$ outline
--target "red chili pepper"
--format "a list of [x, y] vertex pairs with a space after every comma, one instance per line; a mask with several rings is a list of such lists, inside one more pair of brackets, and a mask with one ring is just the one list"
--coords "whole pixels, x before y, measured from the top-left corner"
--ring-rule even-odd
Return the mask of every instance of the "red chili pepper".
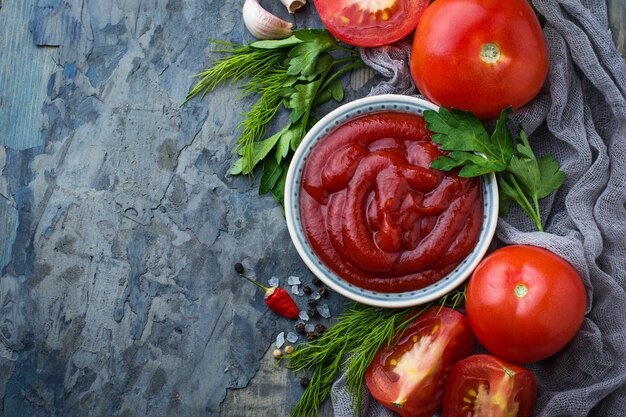
[[265, 294], [264, 298], [266, 303], [270, 309], [278, 314], [291, 319], [296, 319], [299, 315], [299, 310], [294, 301], [284, 289], [277, 287], [269, 288], [264, 287]]
[[243, 266], [240, 264], [236, 264], [235, 267], [236, 272], [242, 277], [256, 285], [264, 291], [264, 297], [266, 305], [274, 312], [284, 317], [291, 319], [296, 319], [299, 315], [299, 310], [296, 304], [289, 294], [284, 289], [277, 287], [266, 287], [262, 285], [243, 274]]

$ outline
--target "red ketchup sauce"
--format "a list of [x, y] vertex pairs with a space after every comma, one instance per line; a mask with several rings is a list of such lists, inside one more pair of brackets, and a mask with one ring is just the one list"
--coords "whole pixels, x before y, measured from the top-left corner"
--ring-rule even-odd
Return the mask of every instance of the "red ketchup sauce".
[[432, 140], [422, 117], [409, 113], [381, 111], [352, 119], [332, 131], [314, 147], [305, 164], [302, 179], [303, 189], [300, 195], [301, 214], [304, 231], [314, 251], [327, 266], [341, 277], [356, 286], [380, 292], [401, 292], [419, 289], [434, 283], [450, 272], [469, 254], [477, 242], [483, 219], [483, 204], [480, 180], [460, 178], [455, 174], [430, 168], [430, 163], [443, 154]]

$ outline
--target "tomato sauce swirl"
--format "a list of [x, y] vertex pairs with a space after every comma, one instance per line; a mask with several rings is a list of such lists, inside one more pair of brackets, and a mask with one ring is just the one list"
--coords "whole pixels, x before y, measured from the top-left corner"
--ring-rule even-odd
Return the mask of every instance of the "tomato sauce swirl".
[[483, 219], [483, 204], [480, 180], [460, 177], [456, 174], [430, 168], [431, 162], [444, 154], [432, 140], [422, 117], [411, 113], [382, 111], [353, 118], [336, 128], [314, 146], [304, 166], [300, 207], [304, 232], [313, 250], [332, 271], [355, 286], [380, 292], [403, 292], [419, 289], [435, 283], [455, 268], [471, 251], [477, 242]]

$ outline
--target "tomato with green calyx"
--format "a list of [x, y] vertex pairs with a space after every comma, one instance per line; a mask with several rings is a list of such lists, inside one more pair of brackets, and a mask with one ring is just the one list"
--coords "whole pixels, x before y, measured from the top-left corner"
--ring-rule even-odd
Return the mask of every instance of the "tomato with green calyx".
[[541, 26], [535, 14], [527, 0], [437, 0], [429, 6], [422, 16], [416, 29], [410, 63], [411, 73], [420, 92], [430, 100], [443, 107], [470, 111], [481, 119], [497, 118], [501, 110], [510, 106], [517, 108], [527, 103], [538, 94], [545, 81], [548, 70], [548, 53]]
[[328, 30], [336, 37], [347, 44], [364, 47], [372, 47], [386, 45], [401, 39], [410, 34], [415, 28], [422, 14], [428, 5], [429, 0], [314, 0], [315, 6], [322, 21]]
[[498, 249], [483, 259], [470, 277], [467, 288], [466, 311], [472, 329], [479, 342], [494, 355], [515, 363], [531, 363], [548, 357], [559, 351], [575, 336], [583, 321], [586, 308], [586, 291], [579, 275], [573, 267], [559, 256], [545, 249], [526, 245], [513, 245]]
[[368, 388], [377, 401], [404, 417], [428, 417], [442, 406], [445, 379], [449, 370], [453, 364], [471, 354], [474, 340], [466, 317], [457, 311], [444, 307], [431, 307], [414, 321], [395, 343], [378, 351], [366, 372], [365, 379]]
[[450, 371], [446, 384], [444, 398], [444, 417], [530, 417], [533, 411], [537, 392], [536, 381], [532, 372], [520, 366], [508, 363], [491, 355], [480, 354], [471, 356], [456, 363]]

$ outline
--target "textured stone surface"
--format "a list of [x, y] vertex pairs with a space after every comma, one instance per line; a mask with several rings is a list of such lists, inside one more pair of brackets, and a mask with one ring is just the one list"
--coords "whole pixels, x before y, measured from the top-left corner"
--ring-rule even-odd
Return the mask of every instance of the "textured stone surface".
[[[263, 281], [278, 275], [284, 284], [290, 274], [309, 282], [311, 277], [290, 242], [282, 212], [271, 197], [258, 197], [256, 180], [227, 176], [243, 102], [236, 98], [235, 87], [221, 89], [201, 100], [180, 107], [195, 75], [209, 63], [208, 37], [237, 42], [251, 40], [241, 22], [240, 3], [199, 0], [121, 0], [103, 1], [39, 0], [27, 23], [30, 30], [20, 42], [39, 46], [37, 51], [51, 55], [55, 63], [43, 78], [45, 95], [41, 99], [35, 140], [20, 134], [0, 146], [0, 273], [0, 416], [43, 416], [286, 415], [301, 392], [286, 369], [276, 368], [268, 354], [277, 332], [292, 330], [293, 324], [267, 311], [260, 290], [240, 280], [231, 269], [238, 260]], [[262, 389], [242, 389], [224, 403], [228, 389], [245, 388], [262, 367]], [[299, 26], [315, 25], [312, 8], [297, 17]], [[334, 294], [330, 299], [332, 311], [338, 313], [344, 300]], [[18, 70], [9, 68], [4, 84], [14, 82]], [[267, 7], [291, 20], [278, 2]], [[21, 1], [3, 3], [0, 17]], [[42, 87], [37, 83], [21, 87], [28, 93]], [[1, 117], [2, 131], [13, 122]], [[238, 403], [255, 408], [244, 413]], [[305, 309], [306, 299], [297, 300]]]

